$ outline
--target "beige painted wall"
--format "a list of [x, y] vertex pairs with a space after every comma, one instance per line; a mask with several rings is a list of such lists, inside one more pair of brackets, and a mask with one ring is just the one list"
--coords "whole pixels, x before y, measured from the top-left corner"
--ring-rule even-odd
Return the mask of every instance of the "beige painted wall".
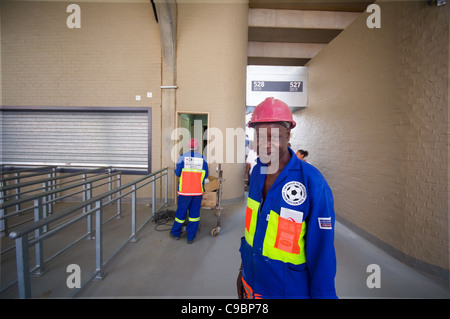
[[[160, 133], [161, 127], [161, 59], [159, 31], [151, 6], [147, 3], [97, 3], [77, 2], [81, 9], [81, 29], [69, 29], [66, 24], [66, 19], [71, 14], [66, 12], [67, 2], [55, 1], [51, 2], [41, 1], [28, 2], [24, 1], [2, 1], [1, 8], [2, 56], [2, 105], [15, 106], [26, 106], [121, 107], [152, 107], [152, 171], [162, 168], [160, 153], [161, 145]], [[135, 176], [123, 176], [123, 184], [135, 178]], [[152, 92], [152, 98], [146, 98], [147, 92]], [[141, 95], [141, 101], [136, 101], [136, 95]]]
[[[219, 128], [225, 137], [226, 129], [244, 128], [245, 123], [247, 35], [248, 4], [228, 4], [222, 3], [212, 4], [198, 3], [200, 4], [187, 3], [178, 5], [177, 54], [177, 86], [176, 111], [183, 112], [210, 112], [210, 128]], [[222, 167], [224, 171], [223, 175], [226, 180], [224, 184], [223, 196], [224, 200], [231, 200], [244, 197], [244, 163], [224, 163]], [[216, 163], [209, 164], [211, 175], [218, 176], [215, 172]], [[237, 145], [235, 142], [235, 155]], [[224, 141], [223, 147], [227, 146]]]
[[[15, 2], [7, 1], [2, 4], [3, 75], [4, 105], [91, 106], [159, 106], [161, 60], [158, 28], [150, 5], [143, 4], [103, 3], [80, 3], [81, 11], [81, 29], [69, 29], [66, 25], [66, 20], [69, 15], [66, 11], [67, 3], [51, 2]], [[143, 95], [148, 91], [152, 91], [154, 96], [152, 100], [135, 101], [135, 95]]]
[[[162, 134], [161, 89], [161, 45], [159, 27], [154, 18], [152, 7], [148, 1], [80, 1], [81, 15], [81, 29], [70, 29], [66, 26], [68, 2], [59, 1], [2, 1], [1, 14], [2, 49], [2, 105], [18, 106], [152, 107], [152, 171], [174, 164], [161, 154], [174, 144], [167, 135]], [[248, 5], [243, 1], [236, 1], [244, 3], [226, 4], [221, 2], [212, 4], [183, 2], [177, 5], [177, 70], [176, 111], [187, 112], [210, 112], [210, 127], [219, 128], [225, 136], [225, 128], [243, 128], [245, 115], [245, 77], [246, 73]], [[225, 179], [224, 200], [234, 200], [243, 196], [244, 163], [225, 163], [223, 167]], [[136, 176], [123, 176], [123, 183], [132, 180]], [[217, 164], [213, 163], [209, 166], [213, 175]], [[146, 98], [146, 92], [152, 92], [153, 98]], [[136, 101], [135, 95], [141, 95], [142, 101]]]
[[449, 270], [448, 147], [448, 118], [449, 10], [445, 7], [428, 6], [425, 2], [387, 3], [381, 2], [381, 29], [369, 29], [366, 25], [367, 13], [357, 20], [309, 63], [309, 108], [294, 113], [298, 125], [293, 132], [292, 144], [295, 149], [302, 148], [310, 152], [309, 161], [321, 170], [333, 190], [337, 215], [389, 245], [393, 250], [411, 257], [417, 261]]

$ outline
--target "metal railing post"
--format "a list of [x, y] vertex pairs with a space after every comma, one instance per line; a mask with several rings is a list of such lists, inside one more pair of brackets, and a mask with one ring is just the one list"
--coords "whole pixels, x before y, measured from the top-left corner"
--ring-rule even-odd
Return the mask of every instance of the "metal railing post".
[[[7, 221], [6, 216], [7, 212], [7, 208], [4, 208], [0, 209], [0, 236], [2, 236], [6, 235], [7, 231]], [[0, 204], [1, 204], [5, 201], [4, 200], [2, 197], [0, 200]]]
[[[50, 212], [48, 213], [53, 214], [53, 210], [55, 202], [54, 203], [55, 195], [56, 194], [51, 194], [50, 196], [49, 194], [50, 208]], [[55, 187], [54, 184], [55, 180], [52, 180], [49, 184], [49, 188], [52, 192], [53, 191]]]
[[[0, 236], [4, 236], [6, 233], [5, 227], [6, 223], [6, 219], [3, 219], [3, 218], [6, 214], [6, 209], [2, 208], [1, 210], [0, 208]], [[6, 191], [3, 190], [3, 187], [7, 184], [2, 180], [4, 179], [0, 179], [0, 205], [4, 203], [5, 201], [4, 196], [6, 195]]]
[[[108, 186], [108, 191], [111, 192], [112, 188], [112, 180], [111, 173], [112, 175], [112, 170], [110, 167], [108, 170], [108, 176], [109, 174], [108, 181], [109, 181]], [[112, 199], [112, 195], [109, 195], [108, 200], [111, 200]]]
[[[53, 204], [52, 200], [52, 196], [53, 195], [49, 194], [46, 196], [46, 200], [47, 204], [46, 203], [47, 208], [45, 214], [46, 217], [48, 212], [48, 214], [52, 214], [52, 208]], [[51, 181], [47, 181], [46, 184], [46, 192], [50, 192], [52, 188], [52, 184]]]
[[132, 211], [131, 218], [132, 218], [131, 222], [132, 226], [131, 233], [131, 237], [130, 242], [137, 242], [138, 240], [136, 236], [136, 184], [133, 184], [132, 186], [132, 190], [131, 197], [132, 195], [131, 202], [131, 207]]
[[121, 174], [118, 175], [117, 183], [117, 187], [119, 190], [117, 196], [118, 197], [117, 202], [117, 218], [120, 218], [121, 216], [121, 197], [120, 199], [121, 193], [121, 189], [120, 191], [121, 183]]
[[155, 212], [155, 208], [156, 206], [155, 201], [156, 197], [155, 180], [155, 176], [152, 176], [152, 183], [151, 181], [152, 185], [152, 216], [154, 216]]
[[[39, 276], [43, 274], [45, 272], [44, 257], [43, 241], [38, 241], [35, 245], [35, 254], [36, 270], [34, 274]], [[43, 198], [39, 198], [34, 200], [34, 221], [35, 223], [42, 219], [43, 215]], [[42, 228], [38, 228], [34, 231], [35, 233], [35, 238], [37, 238], [41, 235], [42, 231]]]
[[[56, 167], [52, 168], [52, 179], [53, 177], [52, 184], [52, 190], [55, 190], [57, 186], [56, 177]], [[52, 196], [52, 201], [56, 199], [56, 193], [53, 193]]]
[[166, 169], [166, 172], [164, 176], [165, 184], [165, 205], [168, 201], [168, 172]]
[[102, 280], [106, 275], [106, 274], [102, 272], [103, 265], [103, 261], [102, 232], [102, 202], [103, 201], [99, 200], [95, 202], [96, 211], [95, 209], [96, 229], [96, 233], [95, 237], [96, 245], [96, 275], [94, 279], [97, 280]]
[[[87, 191], [86, 184], [83, 184], [82, 187], [83, 192], [82, 193], [82, 200], [84, 203], [87, 199]], [[86, 182], [86, 174], [82, 174], [82, 181], [85, 182]], [[85, 213], [87, 208], [85, 207], [83, 207], [83, 213]]]
[[15, 240], [16, 254], [17, 279], [17, 281], [19, 298], [31, 298], [31, 291], [30, 276], [29, 263], [28, 250], [29, 246], [28, 239], [28, 235], [26, 234]]
[[[19, 200], [20, 198], [20, 187], [17, 187], [15, 190], [15, 191], [16, 197], [15, 195], [16, 200]], [[14, 174], [16, 178], [15, 180], [15, 184], [20, 184], [20, 173], [16, 173]], [[20, 210], [20, 203], [16, 205], [16, 210]]]
[[[41, 197], [40, 199], [41, 213], [39, 217], [39, 219], [46, 218], [48, 217], [48, 211], [50, 203], [47, 203], [48, 200], [50, 200], [48, 196], [43, 196], [45, 197]], [[42, 228], [42, 231], [45, 232], [48, 230], [48, 225], [44, 225]], [[36, 200], [34, 200], [34, 201], [36, 205]]]
[[[87, 237], [88, 239], [92, 239], [92, 214], [88, 214], [86, 217], [87, 225], [87, 231], [88, 235]], [[90, 200], [92, 197], [92, 183], [88, 183], [87, 185], [86, 183], [86, 201]], [[87, 211], [89, 211], [92, 209], [91, 204], [88, 204], [87, 207]]]
[[[46, 205], [45, 213], [45, 216], [47, 216], [47, 212], [49, 212], [51, 211], [50, 207], [50, 203], [47, 202], [50, 202], [51, 200], [50, 195], [46, 195], [48, 196], [43, 196], [43, 198], [47, 199], [44, 201], [49, 204]], [[46, 182], [42, 182], [42, 189], [44, 190], [44, 194], [50, 191], [50, 185], [48, 181]]]

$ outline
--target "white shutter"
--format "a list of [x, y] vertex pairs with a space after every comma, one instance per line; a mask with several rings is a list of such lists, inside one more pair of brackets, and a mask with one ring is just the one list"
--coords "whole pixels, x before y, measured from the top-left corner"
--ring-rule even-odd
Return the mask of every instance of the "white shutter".
[[2, 144], [2, 164], [64, 165], [92, 167], [99, 166], [111, 166], [120, 168], [143, 169], [150, 171], [150, 139], [151, 108], [130, 111], [126, 109], [116, 110], [98, 110], [90, 111], [85, 108], [81, 110], [74, 109], [52, 110], [7, 109], [3, 108], [0, 120]]

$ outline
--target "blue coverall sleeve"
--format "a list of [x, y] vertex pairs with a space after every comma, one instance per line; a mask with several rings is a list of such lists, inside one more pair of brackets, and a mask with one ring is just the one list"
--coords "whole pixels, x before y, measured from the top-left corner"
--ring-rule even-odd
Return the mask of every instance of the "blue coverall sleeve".
[[320, 178], [316, 178], [314, 182], [315, 186], [313, 187], [314, 191], [311, 195], [311, 209], [309, 219], [307, 226], [306, 251], [306, 257], [310, 279], [310, 294], [312, 298], [320, 298], [333, 299], [337, 298], [335, 287], [336, 263], [336, 258], [334, 244], [334, 232], [335, 216], [332, 192], [324, 178], [321, 175]]
[[175, 175], [178, 177], [182, 176], [181, 175], [182, 170], [184, 166], [184, 157], [183, 155], [178, 158], [175, 170]]

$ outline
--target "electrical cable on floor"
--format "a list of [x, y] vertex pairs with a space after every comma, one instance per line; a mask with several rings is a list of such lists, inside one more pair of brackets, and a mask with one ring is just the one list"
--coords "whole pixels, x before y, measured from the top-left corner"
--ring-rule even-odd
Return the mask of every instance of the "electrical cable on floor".
[[[171, 230], [175, 216], [176, 211], [168, 209], [167, 209], [160, 212], [156, 213], [154, 217], [153, 218], [153, 222], [155, 222], [155, 230], [158, 231], [167, 231]], [[170, 227], [161, 229], [161, 226], [163, 226], [166, 225]], [[169, 222], [173, 221], [172, 222], [172, 223]]]
[[[154, 229], [157, 231], [170, 231], [172, 228], [175, 217], [176, 211], [171, 209], [167, 209], [160, 212], [156, 213], [152, 220], [156, 224]], [[183, 226], [182, 232], [181, 236], [183, 236], [185, 232], [185, 229], [184, 229], [187, 224], [187, 221]], [[201, 224], [199, 221], [198, 228], [198, 232], [200, 232]], [[165, 228], [161, 229], [160, 227], [166, 225], [170, 228]]]

